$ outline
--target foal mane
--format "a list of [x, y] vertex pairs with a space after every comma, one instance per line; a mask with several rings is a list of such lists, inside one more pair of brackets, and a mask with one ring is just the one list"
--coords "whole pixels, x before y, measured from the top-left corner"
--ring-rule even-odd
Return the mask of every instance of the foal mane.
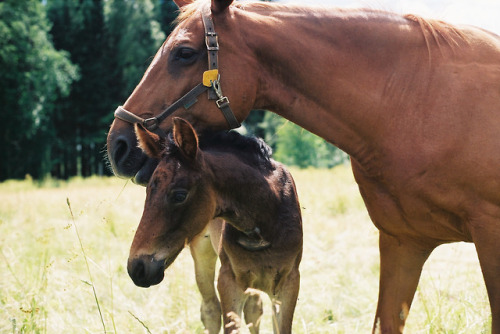
[[235, 131], [222, 131], [214, 133], [208, 132], [200, 134], [200, 149], [207, 151], [228, 152], [236, 154], [239, 158], [244, 158], [252, 164], [260, 164], [264, 163], [267, 167], [271, 165], [272, 149], [261, 138], [250, 136], [245, 136]]
[[[207, 131], [200, 134], [199, 137], [199, 146], [202, 151], [213, 152], [226, 152], [234, 154], [248, 163], [253, 166], [262, 166], [270, 170], [272, 166], [271, 160], [272, 156], [272, 149], [265, 143], [263, 139], [251, 136], [244, 136], [235, 131], [227, 131], [211, 132]], [[171, 134], [170, 133], [167, 140], [164, 154], [171, 156], [178, 156], [179, 149], [175, 144]]]

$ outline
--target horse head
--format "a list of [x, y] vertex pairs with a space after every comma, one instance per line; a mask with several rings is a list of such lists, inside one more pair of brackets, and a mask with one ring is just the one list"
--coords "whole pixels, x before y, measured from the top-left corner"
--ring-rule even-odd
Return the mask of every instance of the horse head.
[[256, 73], [255, 67], [248, 61], [250, 52], [238, 30], [232, 15], [233, 9], [230, 5], [233, 0], [213, 0], [209, 3], [203, 0], [195, 2], [175, 0], [181, 11], [179, 23], [160, 48], [140, 82], [123, 106], [118, 108], [107, 138], [108, 157], [112, 168], [116, 175], [128, 178], [133, 178], [136, 183], [146, 185], [154, 169], [156, 163], [137, 147], [137, 140], [132, 123], [140, 123], [151, 130], [163, 134], [172, 130], [172, 115], [180, 116], [189, 121], [197, 130], [212, 129], [225, 129], [239, 126], [239, 122], [245, 119], [255, 103], [258, 80], [252, 73]]
[[137, 125], [136, 130], [140, 146], [149, 157], [160, 160], [148, 184], [144, 211], [131, 246], [128, 262], [128, 272], [135, 284], [142, 287], [146, 287], [160, 283], [164, 276], [164, 270], [171, 265], [181, 251], [197, 234], [201, 233], [210, 220], [214, 217], [216, 205], [207, 178], [204, 174], [203, 165], [203, 154], [199, 149], [197, 136], [190, 124], [179, 118], [174, 118], [173, 137], [171, 142]]

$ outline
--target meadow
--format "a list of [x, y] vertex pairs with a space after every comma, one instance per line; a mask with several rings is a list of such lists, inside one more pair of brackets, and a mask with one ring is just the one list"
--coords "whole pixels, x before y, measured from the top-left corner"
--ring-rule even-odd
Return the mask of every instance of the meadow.
[[[0, 333], [203, 333], [203, 328], [199, 317], [200, 297], [195, 284], [193, 265], [188, 249], [184, 250], [172, 266], [166, 270], [164, 282], [148, 289], [136, 287], [128, 276], [126, 266], [130, 244], [141, 216], [145, 197], [145, 188], [117, 178], [95, 178], [73, 179], [68, 182], [49, 180], [40, 184], [29, 180], [0, 182]], [[301, 265], [301, 287], [293, 325], [294, 333], [369, 333], [373, 322], [378, 292], [378, 232], [370, 221], [348, 166], [339, 166], [331, 170], [307, 169], [292, 169], [301, 202], [304, 228], [304, 253]], [[473, 244], [457, 243], [438, 247], [426, 263], [407, 324], [406, 333], [490, 333], [491, 319], [485, 287]], [[272, 333], [269, 301], [265, 295], [265, 310], [260, 333]]]

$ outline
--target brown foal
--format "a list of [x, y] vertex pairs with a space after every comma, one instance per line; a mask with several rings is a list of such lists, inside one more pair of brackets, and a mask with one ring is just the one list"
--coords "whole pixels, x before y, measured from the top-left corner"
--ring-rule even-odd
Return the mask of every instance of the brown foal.
[[[218, 284], [225, 333], [232, 333], [240, 328], [243, 308], [258, 307], [258, 300], [244, 306], [254, 288], [269, 294], [273, 303], [274, 329], [275, 333], [291, 333], [293, 315], [298, 295], [300, 278], [299, 265], [302, 254], [302, 226], [300, 209], [293, 179], [289, 172], [279, 163], [270, 158], [269, 149], [262, 141], [245, 137], [233, 132], [202, 135], [201, 146], [196, 133], [191, 125], [183, 119], [174, 118], [173, 140], [165, 139], [139, 126], [135, 129], [141, 146], [148, 156], [156, 158], [159, 162], [148, 184], [145, 208], [131, 247], [128, 263], [128, 272], [135, 284], [144, 287], [160, 283], [164, 276], [164, 272], [186, 245], [195, 240], [202, 242], [199, 235], [208, 229], [213, 243], [217, 248], [221, 263]], [[248, 231], [252, 231], [271, 243], [261, 250], [251, 251], [240, 245], [248, 236]], [[253, 319], [252, 332], [258, 333], [258, 319]], [[226, 222], [216, 222], [213, 218], [222, 218]]]

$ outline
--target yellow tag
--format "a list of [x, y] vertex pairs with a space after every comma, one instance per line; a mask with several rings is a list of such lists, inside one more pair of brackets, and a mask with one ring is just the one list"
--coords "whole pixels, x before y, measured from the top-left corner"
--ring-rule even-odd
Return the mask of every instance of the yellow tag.
[[211, 87], [211, 81], [215, 81], [218, 80], [218, 69], [214, 69], [212, 70], [208, 70], [203, 73], [203, 85], [207, 87]]

